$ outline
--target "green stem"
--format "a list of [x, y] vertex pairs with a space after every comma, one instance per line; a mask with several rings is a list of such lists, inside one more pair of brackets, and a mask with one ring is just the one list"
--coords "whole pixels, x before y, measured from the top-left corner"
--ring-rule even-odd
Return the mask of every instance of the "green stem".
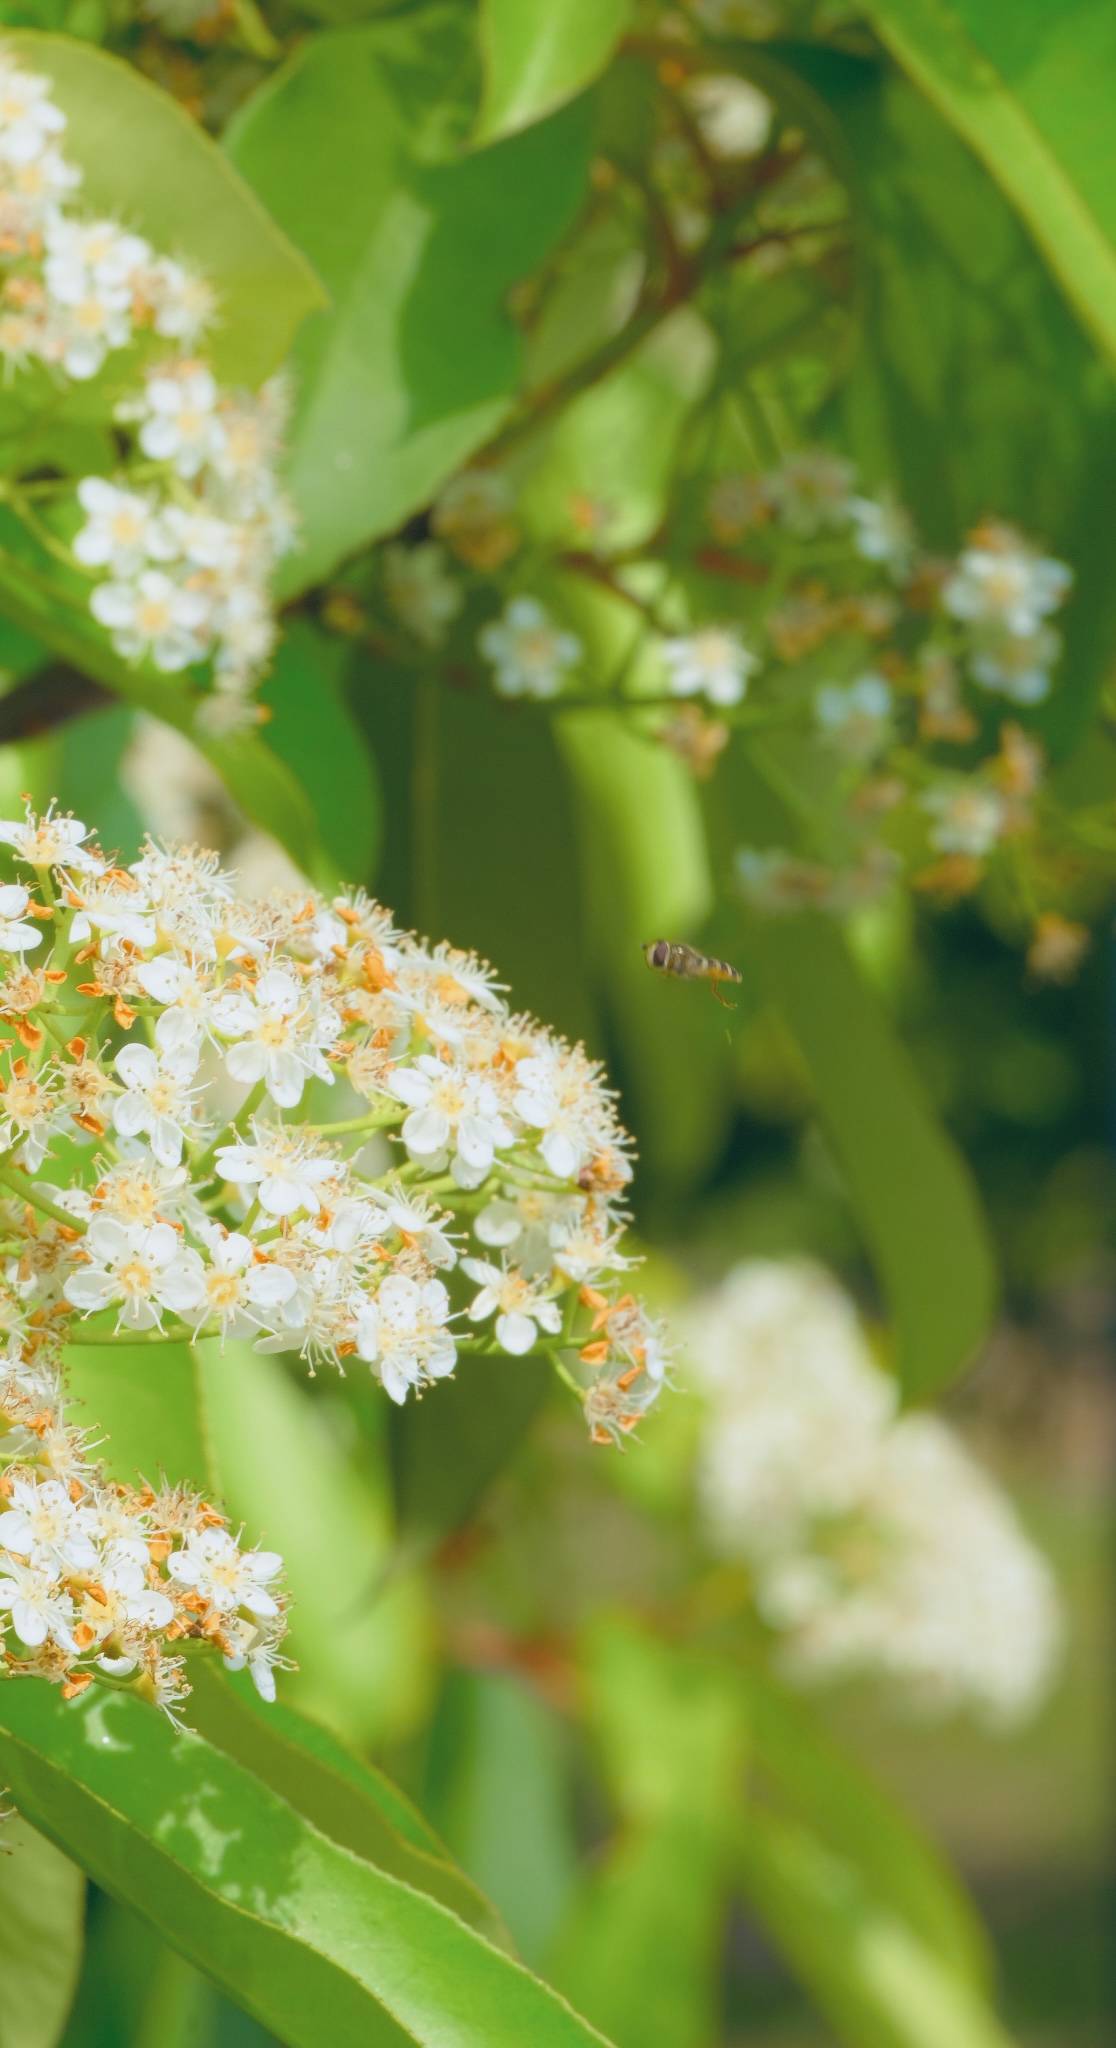
[[248, 1121], [262, 1102], [267, 1084], [262, 1080], [255, 1084], [234, 1118], [219, 1131], [202, 1153], [192, 1160], [192, 1173], [198, 1182], [207, 1177], [212, 1168], [218, 1151], [243, 1135]]
[[0, 1172], [0, 1185], [5, 1186], [20, 1198], [56, 1222], [70, 1229], [83, 1233], [86, 1228], [86, 1223], [44, 1196], [23, 1171], [13, 1167], [1, 1167]]

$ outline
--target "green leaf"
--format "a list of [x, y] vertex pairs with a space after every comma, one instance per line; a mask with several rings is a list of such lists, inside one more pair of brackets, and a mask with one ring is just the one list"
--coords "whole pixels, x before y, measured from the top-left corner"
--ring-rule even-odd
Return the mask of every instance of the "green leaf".
[[393, 1409], [389, 1419], [389, 1439], [398, 1533], [405, 1550], [421, 1554], [467, 1521], [495, 1477], [520, 1443], [544, 1403], [554, 1381], [548, 1362], [538, 1357], [464, 1357], [453, 1376], [433, 1390], [429, 1398]]
[[507, 1936], [497, 1913], [465, 1874], [454, 1866], [447, 1851], [420, 1814], [387, 1778], [357, 1757], [324, 1728], [280, 1702], [263, 1703], [246, 1677], [233, 1678], [210, 1660], [192, 1659], [190, 1678], [192, 1690], [186, 1713], [189, 1725], [227, 1755], [244, 1765], [331, 1839], [378, 1868], [436, 1899], [500, 1946], [507, 1946]]
[[736, 1866], [744, 1894], [847, 2048], [1010, 2048], [1009, 2039], [982, 1998], [964, 1978], [957, 1976], [891, 1907], [886, 1895], [874, 1895], [854, 1868], [801, 1827], [750, 1806], [739, 1823], [736, 1839]]
[[222, 153], [178, 103], [122, 61], [74, 38], [21, 30], [5, 37], [5, 47], [29, 68], [50, 78], [54, 96], [68, 118], [64, 149], [83, 172], [82, 194], [92, 210], [118, 216], [149, 237], [159, 251], [188, 260], [206, 275], [218, 294], [220, 315], [205, 346], [223, 379], [254, 387], [285, 359], [302, 318], [325, 301], [321, 288], [304, 256], [290, 243]]
[[602, 1620], [589, 1635], [585, 1665], [588, 1716], [602, 1753], [606, 1783], [619, 1807], [621, 1826], [617, 1839], [583, 1885], [556, 1945], [551, 1968], [562, 1989], [627, 2048], [703, 2048], [718, 2036], [718, 1973], [727, 1887], [726, 1813], [735, 1803], [741, 1763], [741, 1701], [732, 1673], [622, 1621]]
[[556, 1716], [523, 1682], [499, 1672], [452, 1672], [439, 1705], [431, 1737], [431, 1759], [424, 1799], [434, 1810], [455, 1853], [502, 1912], [522, 1954], [532, 1965], [540, 1960], [574, 1886], [577, 1864], [562, 1728]]
[[997, 0], [868, 0], [865, 9], [892, 53], [957, 129], [1016, 206], [1081, 319], [1110, 357], [1116, 355], [1116, 175], [1110, 143], [1111, 98], [1116, 80], [1116, 17], [1093, 0], [1065, 0], [1053, 11], [1044, 0], [1018, 0], [1008, 9]]
[[58, 573], [43, 568], [13, 535], [10, 517], [2, 526], [4, 549], [0, 554], [0, 613], [22, 630], [34, 634], [61, 659], [96, 680], [127, 703], [165, 721], [184, 734], [207, 758], [247, 817], [273, 835], [304, 871], [327, 880], [332, 871], [324, 872], [317, 825], [312, 806], [292, 772], [254, 731], [216, 740], [196, 730], [195, 716], [198, 700], [182, 683], [142, 664], [130, 665], [118, 657], [85, 608], [83, 596], [64, 582]]
[[68, 1386], [74, 1401], [74, 1421], [103, 1439], [98, 1451], [111, 1478], [135, 1484], [146, 1478], [156, 1484], [163, 1473], [174, 1483], [193, 1485], [205, 1492], [212, 1484], [208, 1448], [198, 1398], [193, 1357], [190, 1345], [157, 1343], [134, 1345], [70, 1345], [65, 1355]]
[[807, 1824], [824, 1844], [848, 1861], [942, 1961], [978, 1989], [987, 1989], [991, 1972], [987, 1939], [973, 1907], [945, 1858], [874, 1776], [828, 1735], [824, 1725], [799, 1699], [772, 1680], [750, 1668], [746, 1684], [750, 1731], [756, 1765], [789, 1817]]
[[196, 1347], [197, 1373], [214, 1485], [220, 1499], [258, 1540], [281, 1552], [292, 1600], [290, 1647], [300, 1669], [285, 1681], [285, 1695], [350, 1741], [382, 1740], [409, 1727], [421, 1695], [427, 1633], [419, 1586], [412, 1576], [381, 1583], [389, 1553], [390, 1513], [386, 1473], [371, 1457], [359, 1462], [337, 1431], [338, 1416], [323, 1384], [311, 1389], [296, 1364], [297, 1379], [280, 1358], [257, 1353], [245, 1344], [209, 1342]]
[[631, 0], [482, 0], [479, 31], [485, 81], [476, 141], [489, 142], [536, 122], [586, 87], [606, 66], [631, 16]]
[[600, 2038], [559, 1997], [437, 1903], [327, 1838], [249, 1772], [196, 1735], [174, 1731], [163, 1717], [133, 1698], [93, 1692], [69, 1707], [41, 1683], [14, 1681], [0, 1685], [0, 1774], [29, 1818], [114, 1896], [137, 1908], [174, 1947], [293, 2048], [320, 2048], [324, 2028], [338, 2048], [524, 2048], [583, 2048]]
[[344, 678], [351, 652], [345, 642], [318, 629], [307, 619], [294, 619], [284, 635], [267, 681], [265, 701], [271, 714], [266, 730], [269, 747], [297, 778], [319, 821], [323, 845], [346, 883], [369, 879], [378, 846], [381, 826], [381, 796], [371, 751], [347, 703]]
[[[847, 1177], [852, 1202], [896, 1322], [898, 1376], [907, 1401], [929, 1398], [964, 1368], [987, 1331], [997, 1295], [994, 1259], [976, 1190], [960, 1154], [933, 1113], [914, 1065], [832, 919], [810, 912], [779, 918], [741, 911], [746, 928], [740, 956], [750, 960], [809, 1071], [819, 1115]], [[766, 757], [756, 748], [749, 761], [735, 764], [736, 794], [751, 831], [785, 845], [798, 837], [798, 822], [765, 776]]]
[[311, 38], [234, 120], [227, 141], [233, 160], [325, 278], [333, 306], [309, 322], [294, 353], [298, 392], [288, 478], [301, 517], [303, 546], [288, 566], [286, 588], [305, 587], [324, 578], [346, 555], [398, 524], [492, 433], [506, 412], [520, 373], [521, 343], [505, 304], [510, 287], [539, 264], [572, 218], [586, 188], [590, 138], [588, 110], [581, 104], [520, 136], [468, 157], [460, 152], [470, 104], [461, 82], [469, 76], [468, 23], [460, 12], [429, 8], [416, 15]]
[[0, 2036], [5, 2048], [54, 2048], [61, 2038], [78, 1979], [83, 1947], [85, 1883], [82, 1873], [71, 1860], [18, 1815], [7, 1817], [0, 1832]]

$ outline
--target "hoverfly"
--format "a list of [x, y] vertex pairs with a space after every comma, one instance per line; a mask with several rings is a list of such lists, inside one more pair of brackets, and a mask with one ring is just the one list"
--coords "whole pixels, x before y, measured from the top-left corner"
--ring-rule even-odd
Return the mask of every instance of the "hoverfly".
[[705, 955], [686, 944], [659, 939], [644, 945], [643, 952], [647, 965], [655, 971], [685, 979], [707, 981], [716, 999], [726, 1008], [733, 1008], [719, 991], [721, 983], [740, 984], [743, 978], [741, 972], [730, 963]]

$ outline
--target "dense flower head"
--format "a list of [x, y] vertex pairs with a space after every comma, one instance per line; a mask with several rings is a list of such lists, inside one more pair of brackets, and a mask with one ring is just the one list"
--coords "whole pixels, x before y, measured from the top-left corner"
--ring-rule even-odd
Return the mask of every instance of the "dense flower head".
[[472, 954], [399, 931], [389, 913], [358, 890], [327, 899], [302, 886], [243, 900], [213, 854], [150, 842], [128, 866], [104, 857], [81, 821], [49, 815], [0, 822], [0, 837], [25, 880], [0, 887], [14, 969], [0, 985], [0, 1014], [13, 1035], [0, 1058], [0, 1122], [7, 1220], [35, 1274], [25, 1300], [62, 1342], [76, 1331], [245, 1339], [265, 1350], [299, 1353], [309, 1365], [369, 1370], [395, 1402], [453, 1371], [463, 1350], [547, 1351], [590, 1406], [608, 1392], [606, 1436], [626, 1433], [660, 1389], [666, 1368], [660, 1341], [619, 1279], [632, 1263], [622, 1248], [631, 1151], [599, 1065], [508, 1005], [494, 971]]
[[95, 218], [81, 207], [82, 172], [61, 154], [67, 118], [52, 99], [50, 81], [24, 72], [0, 47], [0, 358], [8, 375], [38, 369], [51, 379], [42, 403], [55, 403], [54, 388], [113, 377], [103, 407], [114, 422], [119, 464], [114, 474], [59, 480], [52, 526], [57, 546], [67, 531], [73, 562], [91, 579], [90, 610], [125, 660], [148, 659], [167, 674], [208, 662], [213, 687], [203, 702], [206, 723], [227, 730], [256, 716], [247, 696], [267, 665], [275, 636], [267, 586], [278, 558], [293, 542], [293, 522], [275, 475], [287, 399], [279, 380], [251, 393], [224, 389], [200, 350], [219, 309], [207, 280], [115, 220]]
[[749, 1565], [760, 1617], [775, 1631], [783, 1667], [803, 1683], [871, 1671], [884, 1675], [913, 1708], [930, 1716], [966, 1707], [998, 1726], [1026, 1718], [1049, 1688], [1062, 1638], [1059, 1605], [1049, 1567], [1024, 1534], [1007, 1499], [945, 1420], [898, 1412], [894, 1384], [876, 1363], [852, 1302], [825, 1272], [805, 1262], [752, 1261], [738, 1266], [719, 1288], [698, 1299], [682, 1323], [694, 1376], [706, 1399], [697, 1482], [703, 1519], [714, 1548]]

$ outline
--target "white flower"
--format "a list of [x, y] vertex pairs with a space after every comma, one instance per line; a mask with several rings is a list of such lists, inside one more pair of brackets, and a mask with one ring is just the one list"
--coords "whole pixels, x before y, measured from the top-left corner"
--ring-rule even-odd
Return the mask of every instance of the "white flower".
[[216, 1527], [189, 1531], [182, 1549], [171, 1554], [167, 1568], [171, 1579], [199, 1593], [215, 1609], [224, 1615], [242, 1607], [254, 1615], [273, 1618], [280, 1611], [267, 1586], [280, 1570], [283, 1562], [277, 1554], [264, 1551], [241, 1551], [229, 1532]]
[[407, 629], [426, 645], [437, 646], [444, 640], [447, 627], [463, 608], [464, 596], [461, 586], [448, 572], [446, 551], [437, 541], [425, 541], [411, 547], [392, 545], [384, 551], [383, 566], [385, 589], [393, 611]]
[[211, 1012], [213, 1024], [222, 1037], [235, 1040], [226, 1053], [226, 1067], [233, 1080], [252, 1086], [262, 1081], [273, 1102], [283, 1109], [298, 1105], [306, 1082], [311, 1076], [332, 1084], [333, 1073], [322, 1054], [339, 1036], [340, 1020], [331, 1006], [316, 1002], [296, 975], [287, 968], [276, 966], [263, 971], [253, 989], [234, 990], [214, 1001]]
[[236, 1186], [258, 1187], [260, 1207], [273, 1217], [290, 1216], [304, 1209], [315, 1215], [321, 1207], [319, 1189], [337, 1174], [337, 1161], [317, 1150], [295, 1131], [253, 1123], [253, 1143], [225, 1145], [216, 1152], [216, 1165], [223, 1176]]
[[99, 476], [88, 476], [79, 483], [76, 496], [88, 519], [71, 544], [76, 559], [88, 568], [107, 568], [114, 579], [126, 579], [136, 575], [152, 560], [168, 560], [174, 551], [153, 501], [144, 495], [117, 487]]
[[668, 671], [668, 687], [673, 695], [685, 697], [703, 693], [713, 704], [724, 707], [738, 703], [745, 696], [749, 678], [759, 665], [758, 657], [744, 646], [737, 632], [731, 628], [707, 627], [690, 635], [664, 640], [661, 651]]
[[1061, 650], [1060, 636], [1052, 627], [1040, 626], [1034, 633], [1017, 634], [1001, 631], [983, 635], [974, 644], [969, 665], [973, 680], [983, 688], [1020, 705], [1036, 705], [1048, 696], [1051, 685], [1051, 669]]
[[15, 1633], [27, 1648], [38, 1648], [49, 1639], [71, 1653], [77, 1651], [73, 1633], [74, 1619], [73, 1602], [61, 1591], [55, 1572], [11, 1559], [0, 1570], [0, 1609], [8, 1609]]
[[785, 526], [799, 538], [811, 538], [824, 530], [838, 528], [847, 522], [851, 513], [851, 496], [854, 472], [851, 464], [820, 449], [802, 451], [788, 458], [767, 480], [769, 493]]
[[91, 1534], [97, 1527], [97, 1517], [88, 1506], [73, 1502], [65, 1485], [59, 1480], [36, 1481], [16, 1476], [11, 1482], [11, 1506], [0, 1515], [0, 1547], [28, 1559], [33, 1565], [56, 1571], [94, 1571], [99, 1561]]
[[272, 1327], [276, 1317], [293, 1298], [298, 1288], [294, 1274], [273, 1260], [260, 1257], [251, 1238], [239, 1232], [227, 1232], [212, 1224], [205, 1233], [210, 1258], [204, 1274], [205, 1296], [194, 1311], [199, 1327], [212, 1319], [218, 1321], [224, 1334], [242, 1335], [255, 1326]]
[[194, 478], [220, 445], [217, 418], [218, 389], [211, 372], [197, 362], [185, 362], [170, 370], [161, 367], [148, 376], [141, 408], [140, 447], [152, 460], [172, 462], [177, 474], [186, 479]]
[[914, 1711], [932, 1717], [968, 1707], [995, 1727], [1006, 1728], [1026, 1719], [1047, 1692], [1056, 1667], [1063, 1634], [1057, 1592], [1045, 1561], [1026, 1538], [1009, 1503], [945, 1423], [930, 1414], [902, 1417], [881, 1441], [854, 1516], [817, 1530], [815, 1552], [761, 1568], [759, 1601], [773, 1623], [788, 1632], [783, 1661], [790, 1675], [809, 1682], [872, 1669], [892, 1681]]
[[[157, 1052], [143, 1043], [128, 1043], [116, 1056], [113, 1064], [125, 1087], [112, 1103], [113, 1126], [124, 1137], [146, 1135], [156, 1160], [164, 1167], [175, 1167], [181, 1160], [184, 1139], [193, 1127], [195, 1090], [191, 1085], [198, 1061], [190, 1046]], [[160, 1019], [156, 1037], [165, 1021]]]
[[933, 846], [943, 854], [981, 859], [993, 849], [1003, 830], [1008, 816], [1004, 800], [998, 791], [970, 779], [942, 784], [925, 791], [920, 798], [921, 805], [933, 820], [930, 836]]
[[951, 616], [967, 622], [999, 625], [1011, 633], [1026, 636], [1036, 633], [1044, 619], [1061, 605], [1073, 580], [1069, 567], [1053, 558], [1041, 557], [1010, 529], [996, 527], [982, 530], [983, 543], [963, 551], [954, 572], [942, 590], [942, 603]]
[[28, 890], [19, 884], [0, 884], [0, 951], [23, 953], [41, 944], [42, 933], [35, 924], [25, 920], [24, 916], [30, 899]]
[[495, 1314], [495, 1333], [501, 1348], [512, 1355], [525, 1355], [537, 1345], [540, 1331], [556, 1336], [562, 1329], [562, 1312], [557, 1302], [546, 1293], [545, 1288], [514, 1266], [498, 1267], [486, 1261], [470, 1257], [462, 1260], [462, 1270], [481, 1287], [468, 1310], [470, 1321], [478, 1321]]
[[858, 552], [864, 559], [883, 564], [899, 579], [907, 573], [915, 551], [916, 539], [910, 514], [890, 496], [885, 494], [876, 499], [854, 495], [848, 501], [847, 509], [854, 525], [854, 543]]
[[538, 1146], [548, 1170], [559, 1179], [574, 1179], [591, 1156], [612, 1137], [612, 1122], [608, 1100], [602, 1089], [598, 1071], [579, 1048], [571, 1049], [555, 1041], [519, 1061], [515, 1068], [514, 1110], [524, 1123], [542, 1134]]
[[118, 1323], [140, 1331], [160, 1325], [162, 1308], [183, 1316], [198, 1306], [204, 1291], [204, 1272], [198, 1252], [183, 1248], [179, 1233], [165, 1222], [146, 1226], [128, 1226], [110, 1217], [98, 1216], [90, 1224], [81, 1245], [82, 1262], [65, 1278], [64, 1297], [87, 1315], [119, 1303]]
[[895, 1409], [893, 1386], [874, 1364], [850, 1301], [822, 1270], [804, 1262], [751, 1261], [737, 1266], [719, 1288], [699, 1300], [680, 1322], [694, 1376], [708, 1396], [711, 1416], [703, 1437], [699, 1481], [702, 1502], [714, 1541], [726, 1552], [752, 1554], [795, 1540], [817, 1511], [836, 1512], [853, 1503], [862, 1492], [880, 1436]]
[[399, 1231], [405, 1243], [417, 1245], [431, 1265], [443, 1268], [454, 1267], [458, 1252], [444, 1230], [445, 1216], [434, 1210], [426, 1199], [420, 1195], [407, 1193], [403, 1188], [389, 1188], [377, 1192], [378, 1215], [377, 1230], [381, 1234], [389, 1227]]
[[101, 871], [104, 862], [83, 843], [89, 836], [89, 830], [81, 821], [70, 816], [55, 815], [52, 807], [39, 819], [29, 809], [25, 820], [0, 820], [0, 843], [11, 846], [21, 860], [37, 868], [52, 868], [56, 866], [96, 873]]
[[497, 1150], [511, 1144], [513, 1135], [500, 1113], [499, 1101], [491, 1082], [463, 1066], [423, 1054], [412, 1065], [395, 1069], [388, 1078], [388, 1090], [411, 1110], [402, 1127], [402, 1137], [411, 1159], [430, 1164], [453, 1148], [452, 1173], [462, 1187], [479, 1186], [491, 1168]]
[[860, 761], [870, 760], [887, 740], [892, 709], [892, 692], [886, 681], [875, 673], [867, 673], [847, 686], [825, 685], [818, 690], [815, 699], [816, 716], [822, 732], [831, 737], [843, 752]]
[[90, 596], [90, 609], [97, 621], [111, 632], [113, 647], [127, 659], [138, 659], [149, 654], [158, 670], [174, 673], [203, 658], [210, 607], [208, 598], [200, 591], [186, 587], [161, 570], [146, 569], [132, 582], [106, 582], [95, 587]]
[[46, 153], [51, 143], [66, 127], [66, 117], [50, 98], [52, 87], [50, 79], [16, 69], [7, 58], [0, 58], [0, 158], [10, 165], [21, 166]]
[[392, 1401], [403, 1403], [409, 1390], [427, 1379], [446, 1376], [454, 1370], [457, 1349], [447, 1325], [450, 1314], [449, 1296], [441, 1282], [433, 1279], [421, 1283], [401, 1274], [392, 1273], [383, 1281], [375, 1298], [361, 1302], [357, 1316], [357, 1354], [364, 1360], [378, 1365], [381, 1381]]
[[566, 673], [581, 660], [583, 648], [576, 636], [557, 627], [540, 602], [527, 596], [512, 599], [506, 607], [502, 619], [483, 628], [478, 643], [482, 655], [494, 665], [496, 690], [507, 697], [524, 696], [546, 699], [559, 693]]

